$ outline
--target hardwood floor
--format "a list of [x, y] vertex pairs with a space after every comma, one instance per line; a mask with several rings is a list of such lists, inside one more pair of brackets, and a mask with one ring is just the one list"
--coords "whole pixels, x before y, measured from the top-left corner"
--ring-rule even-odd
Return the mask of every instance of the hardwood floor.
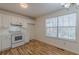
[[29, 42], [29, 43], [22, 46], [21, 46], [7, 50], [0, 53], [0, 55], [76, 55], [76, 54], [62, 49], [56, 48], [58, 47], [52, 46], [47, 44], [36, 40], [33, 40]]

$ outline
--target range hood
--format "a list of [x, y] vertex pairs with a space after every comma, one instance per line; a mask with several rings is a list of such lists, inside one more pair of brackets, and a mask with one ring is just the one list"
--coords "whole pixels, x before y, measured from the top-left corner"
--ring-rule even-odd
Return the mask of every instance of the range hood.
[[11, 24], [9, 28], [11, 32], [12, 31], [21, 31], [22, 29], [22, 25], [20, 24]]
[[22, 28], [22, 25], [20, 24], [11, 24], [11, 26], [21, 26]]

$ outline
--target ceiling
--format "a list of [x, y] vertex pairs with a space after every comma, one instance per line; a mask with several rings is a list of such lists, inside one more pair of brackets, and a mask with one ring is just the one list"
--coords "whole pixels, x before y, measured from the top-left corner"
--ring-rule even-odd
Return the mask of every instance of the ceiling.
[[1, 9], [14, 12], [17, 13], [31, 17], [38, 17], [42, 15], [46, 15], [45, 14], [53, 12], [62, 8], [62, 6], [58, 3], [28, 3], [28, 8], [25, 9], [21, 8], [19, 3], [0, 3], [0, 9]]

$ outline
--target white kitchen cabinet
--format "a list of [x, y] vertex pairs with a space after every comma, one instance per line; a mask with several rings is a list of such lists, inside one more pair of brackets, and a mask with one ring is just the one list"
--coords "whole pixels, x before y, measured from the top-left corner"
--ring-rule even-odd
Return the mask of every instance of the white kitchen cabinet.
[[2, 26], [2, 15], [0, 13], [0, 30]]
[[2, 44], [2, 50], [7, 50], [5, 49], [11, 48], [11, 40], [8, 36], [4, 36], [6, 37], [3, 37]]
[[2, 51], [7, 49], [10, 48], [11, 48], [11, 37], [9, 33], [5, 31], [1, 33], [0, 36], [1, 44], [0, 42], [1, 46], [1, 49]]
[[25, 18], [23, 21], [23, 24], [24, 28], [27, 28], [27, 22]]
[[1, 50], [1, 37], [0, 39], [0, 52]]
[[27, 27], [27, 23], [25, 18], [17, 17], [17, 24], [19, 24], [23, 26], [25, 29]]
[[19, 19], [17, 19], [17, 23], [23, 25], [24, 28], [26, 24], [26, 23], [25, 19], [20, 17], [16, 17]]
[[2, 27], [7, 28], [9, 27], [10, 23], [10, 17], [11, 16], [2, 14]]
[[11, 18], [11, 23], [13, 24], [17, 24], [17, 17], [13, 16]]
[[17, 24], [23, 25], [22, 24], [22, 18], [21, 17], [17, 17]]
[[26, 19], [22, 18], [22, 24], [24, 28], [27, 28], [27, 23]]

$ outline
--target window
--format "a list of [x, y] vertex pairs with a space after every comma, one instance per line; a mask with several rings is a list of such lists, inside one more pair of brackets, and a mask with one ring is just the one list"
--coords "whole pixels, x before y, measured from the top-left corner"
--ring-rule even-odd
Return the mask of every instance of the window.
[[71, 39], [75, 39], [75, 32], [76, 28], [75, 30], [76, 24], [76, 16], [75, 18], [76, 14], [74, 14], [76, 13], [72, 14], [61, 16], [58, 17], [58, 37], [60, 38]]
[[46, 29], [46, 35], [52, 37], [57, 37], [57, 18], [49, 18], [51, 19], [47, 19], [46, 22], [46, 27], [47, 31]]
[[65, 16], [60, 16], [53, 18], [47, 19], [46, 22], [46, 32], [47, 36], [56, 37], [65, 39], [72, 40], [70, 39], [75, 40], [76, 38], [76, 13], [72, 13], [74, 14], [63, 15]]

